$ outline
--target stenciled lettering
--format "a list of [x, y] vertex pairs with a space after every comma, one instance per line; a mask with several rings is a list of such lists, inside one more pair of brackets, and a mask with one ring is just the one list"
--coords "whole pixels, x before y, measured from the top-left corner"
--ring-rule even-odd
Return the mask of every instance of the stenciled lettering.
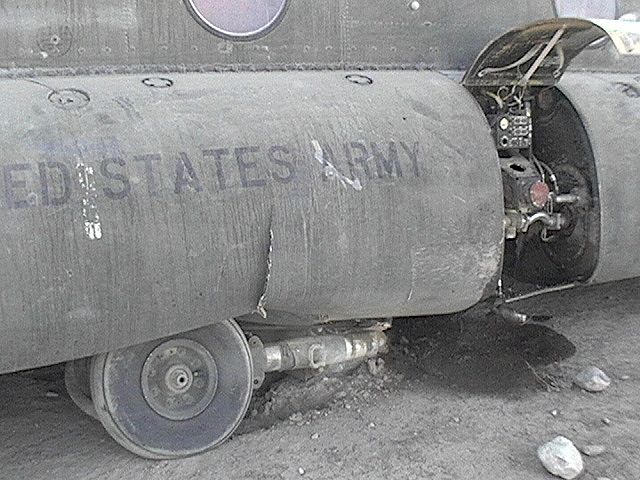
[[[252, 146], [202, 149], [198, 164], [190, 152], [177, 152], [177, 162], [168, 164], [162, 153], [138, 153], [128, 158], [119, 152], [120, 148], [109, 143], [107, 150], [97, 152], [96, 171], [103, 181], [99, 193], [107, 199], [118, 201], [143, 192], [154, 198], [170, 191], [176, 194], [224, 191], [236, 188], [265, 188], [268, 184], [285, 186], [297, 180], [299, 161], [305, 176], [314, 171], [322, 172], [329, 164], [353, 178], [385, 181], [403, 178], [408, 172], [420, 177], [420, 143], [395, 141], [383, 142], [350, 141], [339, 144], [321, 144], [323, 165], [319, 164], [315, 152], [295, 149], [283, 143], [264, 147]], [[34, 164], [22, 163], [2, 165], [5, 205], [8, 209], [22, 209], [39, 205], [51, 208], [68, 204], [73, 193], [73, 168], [69, 161], [53, 161], [47, 158]], [[130, 177], [127, 172], [135, 167], [137, 177]], [[199, 172], [195, 167], [207, 168], [202, 165], [210, 165], [208, 169]], [[327, 175], [321, 175], [322, 181], [328, 181]], [[93, 143], [87, 147], [97, 148]], [[88, 158], [85, 163], [92, 164]]]
[[133, 157], [134, 162], [139, 162], [143, 163], [148, 193], [151, 197], [157, 196], [159, 192], [159, 188], [156, 182], [156, 175], [154, 171], [154, 163], [160, 162], [162, 158], [160, 154], [151, 153], [153, 154], [149, 154], [137, 155]]
[[360, 142], [350, 142], [349, 144], [345, 144], [345, 150], [350, 168], [352, 178], [358, 178], [355, 166], [359, 166], [360, 168], [365, 174], [368, 179], [373, 178], [368, 164], [369, 156], [365, 144]]
[[419, 142], [414, 142], [410, 148], [405, 142], [400, 142], [401, 146], [410, 159], [412, 163], [414, 171], [415, 176], [419, 178], [420, 174], [418, 160], [418, 155], [420, 146]]
[[29, 207], [29, 203], [26, 199], [26, 195], [19, 197], [18, 190], [26, 190], [27, 186], [27, 182], [25, 178], [17, 178], [14, 175], [20, 172], [26, 172], [31, 171], [31, 165], [27, 164], [11, 164], [3, 166], [4, 183], [5, 191], [5, 197], [6, 207], [10, 209], [17, 209]]
[[178, 154], [180, 158], [176, 166], [176, 175], [174, 187], [174, 192], [177, 194], [181, 194], [187, 186], [197, 192], [201, 192], [203, 189], [195, 170], [189, 158], [186, 153], [182, 152]]
[[268, 153], [268, 157], [271, 163], [283, 167], [287, 172], [283, 175], [277, 171], [272, 171], [271, 174], [273, 179], [280, 183], [285, 184], [289, 183], [294, 179], [295, 173], [294, 165], [289, 161], [284, 158], [290, 155], [290, 150], [284, 146], [275, 145], [269, 148]]
[[[65, 204], [71, 198], [71, 175], [68, 167], [64, 164], [60, 162], [55, 162], [50, 161], [46, 162], [38, 162], [38, 169], [40, 181], [42, 206], [60, 206]], [[50, 181], [53, 177], [53, 172], [57, 172], [57, 176], [62, 180], [54, 184], [60, 188], [56, 189], [59, 191], [58, 195], [55, 195]]]
[[257, 169], [257, 163], [255, 160], [251, 161], [247, 161], [247, 157], [252, 154], [256, 154], [260, 151], [259, 147], [239, 147], [234, 150], [235, 156], [239, 171], [241, 181], [241, 185], [245, 188], [254, 187], [264, 187], [266, 184], [266, 180], [259, 178], [250, 178], [249, 176], [251, 172]]
[[378, 178], [391, 178], [395, 175], [399, 178], [403, 176], [401, 165], [400, 166], [398, 151], [395, 142], [389, 142], [387, 153], [383, 153], [382, 147], [373, 141], [371, 144], [371, 153], [375, 162], [377, 174]]
[[213, 157], [215, 165], [216, 175], [218, 183], [219, 189], [224, 191], [227, 187], [227, 183], [223, 167], [223, 158], [230, 156], [230, 151], [227, 149], [209, 149], [202, 152], [204, 157]]
[[107, 198], [120, 200], [126, 198], [131, 191], [131, 185], [128, 177], [121, 173], [111, 171], [109, 167], [112, 165], [122, 167], [126, 165], [125, 159], [120, 158], [103, 159], [100, 166], [100, 169], [102, 176], [109, 180], [115, 181], [122, 184], [119, 189], [115, 189], [110, 186], [103, 189], [104, 192]]

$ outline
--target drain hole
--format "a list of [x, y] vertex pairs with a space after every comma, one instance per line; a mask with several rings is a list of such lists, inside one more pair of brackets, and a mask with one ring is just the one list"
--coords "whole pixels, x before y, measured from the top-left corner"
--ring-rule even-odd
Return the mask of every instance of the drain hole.
[[147, 86], [153, 88], [167, 88], [172, 87], [174, 83], [172, 79], [161, 77], [149, 77], [142, 80], [142, 83]]
[[369, 85], [373, 84], [373, 79], [367, 76], [359, 74], [350, 74], [345, 76], [345, 78], [352, 83], [360, 85]]

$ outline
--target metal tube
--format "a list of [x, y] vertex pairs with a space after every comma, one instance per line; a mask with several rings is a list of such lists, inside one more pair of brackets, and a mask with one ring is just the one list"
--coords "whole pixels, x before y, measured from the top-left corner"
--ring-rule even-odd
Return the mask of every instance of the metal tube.
[[387, 338], [383, 332], [377, 331], [366, 332], [346, 335], [330, 335], [296, 338], [265, 345], [264, 350], [266, 358], [265, 372], [283, 371], [307, 368], [317, 369], [358, 359], [374, 357], [387, 351], [388, 347]]
[[526, 233], [531, 226], [538, 221], [544, 224], [547, 228], [555, 230], [559, 230], [562, 228], [564, 221], [563, 217], [559, 214], [551, 215], [545, 212], [538, 212], [527, 218], [522, 227], [522, 232]]
[[574, 194], [559, 194], [554, 197], [554, 202], [558, 204], [571, 204], [576, 203], [580, 201], [580, 197], [578, 195]]
[[523, 77], [517, 84], [521, 86], [526, 86], [532, 77], [555, 46], [564, 34], [566, 30], [565, 28], [561, 28], [556, 32], [547, 45], [543, 50], [538, 58], [534, 62], [530, 68]]
[[573, 283], [569, 284], [559, 286], [547, 288], [524, 294], [514, 297], [509, 298], [504, 300], [504, 304], [509, 304], [514, 303], [539, 296], [563, 291], [575, 288], [580, 284], [577, 283]]

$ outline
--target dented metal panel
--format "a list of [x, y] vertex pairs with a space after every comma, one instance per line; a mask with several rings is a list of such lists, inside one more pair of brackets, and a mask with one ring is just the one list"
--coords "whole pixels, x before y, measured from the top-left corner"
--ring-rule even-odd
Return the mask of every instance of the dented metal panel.
[[0, 372], [53, 363], [158, 338], [264, 308], [315, 314], [321, 319], [453, 312], [474, 305], [496, 277], [502, 256], [502, 190], [497, 157], [485, 119], [471, 96], [460, 86], [437, 74], [412, 72], [369, 72], [347, 79], [344, 72], [298, 73], [184, 74], [162, 77], [124, 76], [2, 80], [0, 111], [1, 193], [0, 265], [6, 273], [0, 281]]
[[[367, 136], [347, 143], [348, 156], [338, 166], [333, 159], [342, 154], [313, 141], [315, 166], [325, 176], [325, 188], [306, 189], [297, 202], [275, 210], [270, 268], [271, 274], [263, 300], [267, 307], [338, 319], [352, 317], [352, 305], [358, 305], [360, 316], [441, 314], [466, 309], [481, 299], [483, 291], [498, 270], [502, 252], [502, 202], [499, 173], [496, 169], [497, 156], [481, 112], [471, 96], [443, 77], [428, 74], [429, 90], [423, 92], [421, 75], [408, 78], [394, 95], [382, 94], [383, 102], [374, 106], [375, 90], [385, 91], [390, 85], [378, 81], [371, 89], [358, 90], [352, 100], [356, 104], [368, 104], [367, 112], [360, 120]], [[417, 122], [420, 126], [413, 139], [411, 122]]]
[[572, 103], [580, 116], [589, 136], [596, 164], [601, 212], [601, 234], [599, 263], [590, 281], [597, 283], [618, 280], [640, 276], [640, 251], [638, 247], [638, 233], [640, 229], [640, 215], [637, 208], [640, 203], [640, 190], [638, 184], [640, 177], [640, 134], [640, 84], [638, 75], [583, 73], [569, 73], [558, 86]]

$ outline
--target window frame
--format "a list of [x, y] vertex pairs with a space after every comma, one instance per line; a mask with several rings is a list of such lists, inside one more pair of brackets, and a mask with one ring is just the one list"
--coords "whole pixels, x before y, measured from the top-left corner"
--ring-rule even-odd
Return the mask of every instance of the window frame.
[[277, 27], [282, 21], [286, 15], [290, 4], [290, 0], [283, 0], [283, 5], [279, 13], [266, 25], [257, 31], [244, 34], [238, 34], [226, 31], [216, 26], [199, 12], [194, 4], [194, 0], [182, 0], [190, 14], [202, 28], [215, 35], [223, 39], [241, 42], [249, 42], [263, 37], [267, 35]]

